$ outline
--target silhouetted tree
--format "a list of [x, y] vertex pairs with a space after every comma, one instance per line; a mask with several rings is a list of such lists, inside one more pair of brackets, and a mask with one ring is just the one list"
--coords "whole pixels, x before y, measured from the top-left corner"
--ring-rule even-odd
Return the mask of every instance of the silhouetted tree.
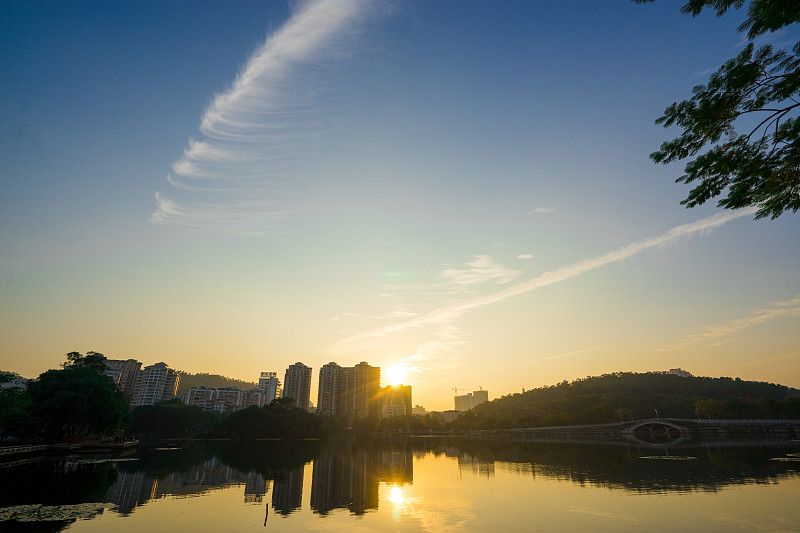
[[281, 398], [272, 401], [268, 406], [261, 408], [254, 406], [229, 414], [223, 423], [220, 431], [222, 436], [246, 439], [263, 438], [317, 438], [327, 436], [322, 420], [302, 409], [294, 407], [294, 400], [290, 398]]
[[[12, 387], [7, 388], [0, 388], [0, 438], [10, 435], [21, 436], [20, 434], [27, 425], [25, 421], [28, 406], [30, 402], [30, 397], [26, 388]], [[13, 373], [0, 371], [0, 383], [5, 383], [19, 376]]]
[[[746, 32], [749, 42], [743, 51], [712, 74], [707, 84], [694, 87], [692, 98], [670, 105], [656, 122], [666, 127], [677, 125], [684, 131], [675, 139], [665, 142], [650, 157], [654, 162], [663, 164], [686, 159], [685, 174], [675, 181], [688, 184], [698, 182], [681, 204], [691, 208], [712, 198], [723, 195], [717, 206], [733, 209], [757, 205], [756, 219], [767, 217], [776, 218], [786, 211], [796, 212], [800, 207], [800, 122], [796, 119], [800, 106], [800, 41], [789, 52], [764, 45], [756, 49], [753, 41], [756, 37], [800, 22], [800, 2], [793, 0], [690, 0], [680, 9], [683, 13], [695, 16], [709, 6], [721, 17], [731, 7], [738, 9], [748, 3], [748, 16], [738, 31]], [[654, 0], [633, 0], [637, 3], [646, 3]]]
[[47, 437], [55, 438], [66, 437], [75, 438], [94, 434], [118, 432], [130, 421], [130, 412], [126, 401], [120, 390], [105, 376], [90, 368], [81, 366], [71, 366], [60, 370], [50, 370], [40, 375], [38, 381], [31, 383], [29, 387], [30, 402], [29, 414], [37, 432]]
[[215, 412], [205, 411], [198, 406], [187, 406], [179, 398], [173, 398], [158, 405], [137, 407], [133, 410], [130, 431], [137, 435], [144, 435], [154, 437], [207, 437], [214, 434], [221, 422], [222, 414]]
[[67, 361], [61, 364], [63, 368], [72, 368], [79, 367], [92, 369], [100, 373], [102, 373], [108, 370], [107, 358], [102, 353], [91, 351], [87, 352], [86, 356], [76, 351], [67, 353]]

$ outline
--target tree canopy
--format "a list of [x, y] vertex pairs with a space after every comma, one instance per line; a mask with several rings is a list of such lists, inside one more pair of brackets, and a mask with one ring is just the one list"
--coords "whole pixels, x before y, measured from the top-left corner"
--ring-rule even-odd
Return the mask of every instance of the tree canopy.
[[[649, 155], [654, 162], [664, 164], [687, 159], [683, 175], [675, 181], [695, 185], [681, 204], [692, 208], [720, 195], [718, 206], [729, 209], [757, 206], [756, 219], [767, 217], [774, 219], [787, 211], [797, 212], [800, 207], [800, 123], [797, 119], [800, 108], [800, 40], [790, 51], [774, 49], [769, 43], [756, 48], [754, 38], [800, 22], [800, 3], [795, 0], [752, 0], [748, 3], [746, 20], [738, 28], [750, 41], [738, 55], [723, 64], [710, 78], [707, 84], [694, 87], [690, 99], [671, 104], [655, 122], [666, 127], [676, 125], [684, 130], [679, 136], [662, 144], [659, 150]], [[746, 0], [690, 0], [680, 10], [695, 17], [705, 8], [712, 8], [719, 17], [731, 8], [741, 9]], [[655, 0], [633, 0], [637, 3], [647, 3]]]
[[38, 433], [48, 437], [57, 438], [62, 437], [77, 438], [93, 434], [110, 433], [118, 431], [128, 423], [130, 416], [128, 405], [121, 391], [105, 376], [90, 367], [74, 366], [58, 370], [50, 370], [40, 375], [37, 381], [29, 385], [30, 404], [29, 413]]
[[221, 413], [204, 411], [201, 407], [185, 405], [180, 399], [174, 398], [157, 405], [137, 406], [132, 413], [133, 418], [129, 431], [137, 435], [145, 435], [159, 438], [168, 437], [182, 438], [191, 437], [205, 437], [213, 435], [220, 423]]
[[309, 413], [305, 410], [295, 407], [293, 398], [281, 398], [273, 400], [269, 405], [262, 408], [253, 406], [230, 414], [223, 423], [221, 430], [222, 434], [229, 437], [244, 439], [263, 438], [281, 438], [296, 439], [325, 437], [326, 433], [320, 418]]
[[530, 390], [520, 394], [507, 395], [477, 406], [452, 423], [451, 427], [466, 429], [487, 429], [605, 423], [653, 417], [656, 411], [661, 417], [684, 418], [792, 418], [800, 416], [800, 398], [797, 390], [782, 385], [729, 378], [683, 377], [662, 372], [637, 373], [618, 372]]
[[67, 361], [61, 364], [63, 368], [75, 368], [79, 367], [84, 368], [89, 368], [101, 373], [105, 372], [108, 368], [107, 359], [102, 353], [91, 351], [87, 352], [85, 356], [79, 352], [75, 351], [66, 353]]
[[[3, 437], [7, 433], [19, 428], [24, 422], [24, 420], [30, 400], [28, 393], [26, 388], [12, 387], [7, 388], [0, 388], [0, 437]], [[19, 376], [13, 373], [0, 371], [0, 383], [5, 383]]]

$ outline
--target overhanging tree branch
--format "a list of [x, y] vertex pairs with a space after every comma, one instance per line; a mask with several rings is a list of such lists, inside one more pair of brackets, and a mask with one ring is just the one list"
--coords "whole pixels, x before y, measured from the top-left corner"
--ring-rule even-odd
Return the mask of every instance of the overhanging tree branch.
[[[797, 212], [800, 207], [800, 125], [797, 114], [800, 107], [800, 41], [794, 46], [791, 53], [784, 50], [774, 51], [769, 44], [756, 49], [751, 41], [741, 53], [721, 66], [719, 70], [710, 76], [708, 84], [694, 87], [691, 98], [668, 106], [656, 123], [665, 127], [678, 126], [684, 130], [679, 136], [662, 144], [650, 157], [654, 162], [663, 164], [686, 159], [684, 175], [675, 180], [680, 183], [698, 183], [680, 204], [690, 207], [701, 205], [711, 198], [720, 197], [717, 206], [733, 209], [757, 205], [756, 219], [767, 217], [774, 219], [787, 211]], [[752, 0], [748, 3], [748, 17], [738, 30], [747, 32], [748, 39], [800, 22], [800, 2], [785, 0]], [[680, 9], [683, 13], [695, 16], [705, 8], [712, 8], [718, 16], [724, 15], [729, 8], [740, 9], [746, 4], [745, 0], [690, 0]], [[745, 135], [736, 134], [737, 127], [747, 127], [740, 122], [753, 113], [768, 113]], [[646, 3], [653, 0], [633, 0], [637, 3]], [[729, 138], [722, 142], [723, 134]]]

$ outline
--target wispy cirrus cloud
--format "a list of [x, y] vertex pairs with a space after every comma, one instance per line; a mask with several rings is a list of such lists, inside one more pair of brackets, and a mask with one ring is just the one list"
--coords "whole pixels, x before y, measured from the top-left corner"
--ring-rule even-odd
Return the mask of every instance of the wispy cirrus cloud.
[[25, 263], [20, 261], [10, 260], [0, 260], [0, 268], [19, 269], [28, 268], [26, 267], [30, 266]]
[[511, 281], [522, 273], [521, 271], [510, 269], [497, 263], [488, 255], [477, 255], [473, 260], [468, 263], [462, 268], [455, 268], [447, 265], [441, 274], [442, 278], [455, 285], [471, 285], [493, 281], [497, 284], [504, 284]]
[[431, 337], [420, 345], [412, 354], [401, 359], [401, 364], [416, 372], [423, 371], [452, 371], [464, 357], [459, 347], [466, 343], [462, 333], [454, 324], [441, 324], [432, 332]]
[[554, 355], [542, 358], [537, 361], [544, 361], [555, 360], [569, 357], [581, 354], [593, 352], [609, 348], [612, 346], [608, 345], [606, 346], [601, 346], [583, 349], [568, 352]]
[[[190, 139], [184, 153], [172, 166], [172, 172], [167, 178], [179, 200], [156, 191], [156, 209], [150, 218], [153, 223], [206, 232], [260, 233], [271, 230], [276, 224], [301, 212], [302, 203], [289, 168], [299, 155], [306, 153], [313, 140], [312, 125], [316, 127], [314, 109], [330, 84], [331, 64], [354, 53], [360, 43], [358, 30], [366, 19], [376, 16], [380, 5], [362, 0], [320, 0], [304, 2], [291, 18], [256, 49], [227, 90], [215, 96], [203, 113], [199, 139]], [[322, 72], [330, 75], [322, 84], [318, 79]]]
[[800, 317], [800, 294], [791, 300], [772, 302], [761, 308], [755, 310], [747, 316], [720, 323], [702, 327], [695, 333], [688, 335], [678, 343], [666, 348], [683, 348], [696, 343], [708, 343], [723, 344], [729, 341], [731, 336], [738, 332], [776, 319]]
[[527, 214], [531, 215], [535, 214], [539, 215], [540, 214], [545, 214], [553, 212], [557, 210], [557, 208], [551, 207], [540, 206], [532, 210]]
[[406, 330], [425, 326], [440, 327], [451, 325], [453, 321], [471, 310], [498, 303], [542, 288], [569, 280], [604, 266], [630, 258], [646, 250], [675, 242], [681, 239], [708, 232], [740, 217], [752, 215], [756, 209], [749, 208], [736, 211], [728, 211], [719, 213], [688, 224], [677, 226], [660, 235], [629, 244], [599, 256], [579, 261], [552, 271], [546, 272], [529, 280], [492, 293], [443, 306], [407, 320], [394, 324], [369, 330], [343, 339], [325, 350], [330, 353], [345, 353], [373, 348], [389, 342], [391, 335]]

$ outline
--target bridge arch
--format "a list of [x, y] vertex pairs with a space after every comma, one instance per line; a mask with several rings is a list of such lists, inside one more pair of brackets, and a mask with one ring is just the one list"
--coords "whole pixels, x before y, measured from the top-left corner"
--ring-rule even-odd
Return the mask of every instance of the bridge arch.
[[628, 427], [625, 431], [628, 432], [635, 432], [639, 429], [645, 426], [665, 426], [679, 431], [680, 432], [687, 432], [690, 430], [688, 428], [665, 420], [657, 419], [652, 419], [648, 420], [643, 420], [639, 421], [633, 425]]
[[689, 434], [689, 429], [685, 427], [668, 421], [657, 419], [639, 421], [625, 429], [622, 433], [648, 443], [666, 443], [673, 442]]

